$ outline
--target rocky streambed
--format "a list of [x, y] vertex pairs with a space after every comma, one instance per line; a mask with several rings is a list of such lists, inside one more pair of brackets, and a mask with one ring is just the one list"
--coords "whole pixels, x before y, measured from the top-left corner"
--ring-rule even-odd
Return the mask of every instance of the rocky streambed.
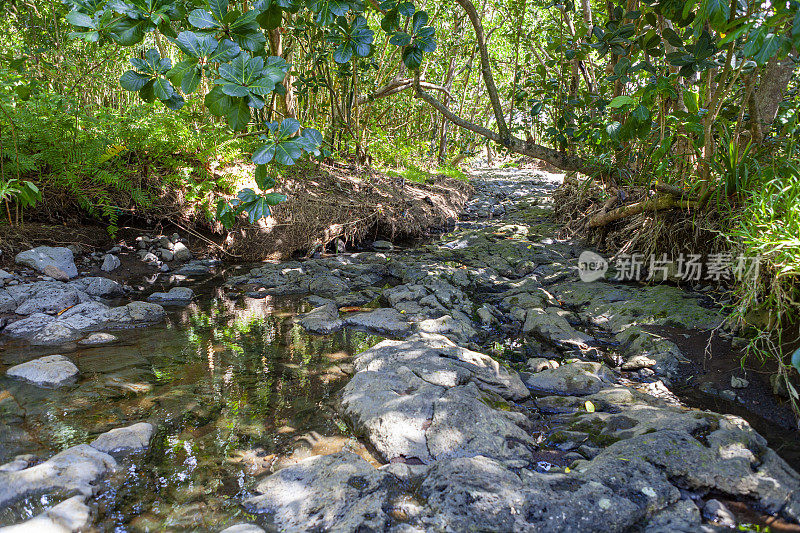
[[[105, 281], [42, 281], [9, 294], [4, 362], [2, 427], [5, 465], [0, 468], [0, 503], [9, 507], [0, 525], [27, 519], [19, 528], [53, 523], [64, 529], [284, 531], [713, 531], [734, 526], [797, 530], [800, 519], [800, 475], [772, 446], [741, 417], [686, 407], [675, 393], [697, 369], [698, 356], [674, 337], [713, 331], [723, 320], [708, 292], [690, 292], [671, 285], [640, 285], [601, 279], [585, 284], [576, 274], [582, 243], [556, 239], [549, 213], [559, 177], [539, 171], [493, 170], [478, 174], [474, 193], [454, 231], [427, 245], [402, 250], [378, 241], [371, 251], [237, 269], [207, 269], [196, 278], [162, 274], [162, 284], [140, 295], [151, 302], [129, 302], [133, 294], [92, 294], [88, 287]], [[38, 291], [55, 291], [64, 302], [36, 303]], [[741, 405], [746, 398], [732, 383], [720, 391]], [[111, 334], [117, 344], [87, 348], [87, 341]], [[69, 405], [36, 410], [49, 394]], [[61, 431], [41, 430], [47, 422], [64, 426]], [[781, 454], [793, 461], [791, 443]], [[144, 330], [118, 328], [153, 323]], [[61, 446], [36, 438], [61, 439]]]

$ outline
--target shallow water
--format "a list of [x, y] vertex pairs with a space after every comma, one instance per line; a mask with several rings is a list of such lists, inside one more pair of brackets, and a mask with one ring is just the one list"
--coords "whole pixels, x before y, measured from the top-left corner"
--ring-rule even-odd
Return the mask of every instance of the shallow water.
[[[332, 408], [331, 396], [347, 381], [349, 357], [378, 343], [382, 338], [349, 328], [331, 336], [310, 336], [291, 320], [294, 315], [307, 309], [298, 299], [277, 298], [229, 300], [221, 290], [208, 289], [191, 307], [171, 310], [165, 323], [146, 328], [114, 332], [120, 342], [105, 347], [79, 347], [64, 352], [81, 369], [81, 379], [72, 387], [55, 390], [40, 389], [5, 377], [4, 368], [0, 368], [0, 412], [6, 421], [12, 415], [23, 417], [28, 439], [16, 432], [0, 432], [0, 464], [21, 453], [33, 453], [42, 459], [71, 446], [86, 443], [102, 432], [141, 421], [152, 421], [158, 430], [147, 453], [121, 461], [120, 472], [106, 481], [100, 496], [99, 531], [144, 531], [219, 528], [245, 517], [239, 503], [251, 488], [256, 476], [280, 465], [320, 453], [331, 453], [344, 447], [368, 456]], [[38, 514], [47, 502], [36, 496], [0, 512], [0, 526]], [[55, 351], [7, 343], [0, 358], [4, 366], [14, 364]]]

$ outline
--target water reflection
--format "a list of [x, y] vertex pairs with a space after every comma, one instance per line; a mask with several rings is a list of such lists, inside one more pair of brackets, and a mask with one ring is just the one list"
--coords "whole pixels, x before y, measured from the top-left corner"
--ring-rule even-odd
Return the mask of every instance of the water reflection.
[[[238, 502], [258, 474], [315, 453], [330, 453], [345, 446], [365, 454], [333, 409], [330, 398], [347, 379], [349, 356], [372, 346], [381, 339], [357, 330], [344, 330], [332, 336], [308, 336], [291, 318], [306, 307], [298, 300], [274, 298], [232, 300], [217, 289], [188, 308], [171, 312], [165, 324], [144, 329], [115, 332], [121, 340], [112, 346], [73, 349], [68, 355], [82, 371], [82, 380], [70, 390], [44, 390], [0, 377], [0, 390], [7, 390], [25, 414], [21, 422], [33, 444], [11, 447], [0, 435], [0, 463], [16, 453], [33, 452], [45, 457], [70, 446], [91, 441], [99, 433], [145, 419], [159, 427], [147, 455], [124, 462], [124, 469], [107, 482], [101, 501], [99, 529], [133, 531], [218, 527], [242, 517]], [[0, 513], [0, 525], [32, 515], [39, 506], [28, 503]], [[33, 348], [9, 345], [1, 359], [29, 359], [40, 354]]]

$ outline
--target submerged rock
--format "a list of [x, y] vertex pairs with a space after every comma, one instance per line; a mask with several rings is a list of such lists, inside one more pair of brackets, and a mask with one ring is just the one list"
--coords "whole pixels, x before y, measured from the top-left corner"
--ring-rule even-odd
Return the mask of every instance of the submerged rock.
[[48, 388], [58, 388], [75, 382], [79, 373], [78, 368], [66, 357], [62, 355], [51, 355], [32, 360], [12, 367], [7, 370], [6, 374], [10, 377], [18, 378], [38, 386]]
[[68, 449], [37, 465], [14, 472], [0, 472], [0, 506], [4, 506], [14, 501], [32, 494], [61, 490], [66, 491], [75, 491], [83, 495], [91, 495], [97, 489], [94, 483], [118, 467], [114, 458], [87, 445], [83, 444]]
[[86, 496], [78, 495], [68, 499], [48, 509], [40, 515], [19, 524], [0, 528], [0, 533], [67, 533], [83, 531], [91, 525], [92, 511], [86, 503]]
[[71, 249], [63, 247], [56, 247], [40, 246], [29, 250], [21, 252], [14, 258], [16, 263], [28, 266], [40, 272], [45, 273], [46, 266], [53, 266], [64, 272], [70, 278], [77, 277], [78, 272], [74, 262], [74, 256]]

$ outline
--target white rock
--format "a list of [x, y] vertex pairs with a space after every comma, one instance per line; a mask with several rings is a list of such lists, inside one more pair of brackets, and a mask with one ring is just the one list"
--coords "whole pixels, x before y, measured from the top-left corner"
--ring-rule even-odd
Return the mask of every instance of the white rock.
[[8, 376], [22, 379], [40, 387], [53, 388], [57, 388], [70, 383], [74, 381], [79, 374], [78, 368], [66, 357], [62, 355], [51, 355], [32, 360], [9, 368], [6, 372]]
[[174, 244], [173, 256], [174, 260], [179, 261], [186, 261], [191, 259], [192, 255], [189, 249], [183, 244], [183, 243], [179, 242]]
[[150, 439], [153, 433], [153, 426], [145, 422], [141, 422], [127, 427], [114, 429], [102, 434], [89, 444], [94, 448], [105, 453], [124, 453], [140, 451], [148, 447]]

